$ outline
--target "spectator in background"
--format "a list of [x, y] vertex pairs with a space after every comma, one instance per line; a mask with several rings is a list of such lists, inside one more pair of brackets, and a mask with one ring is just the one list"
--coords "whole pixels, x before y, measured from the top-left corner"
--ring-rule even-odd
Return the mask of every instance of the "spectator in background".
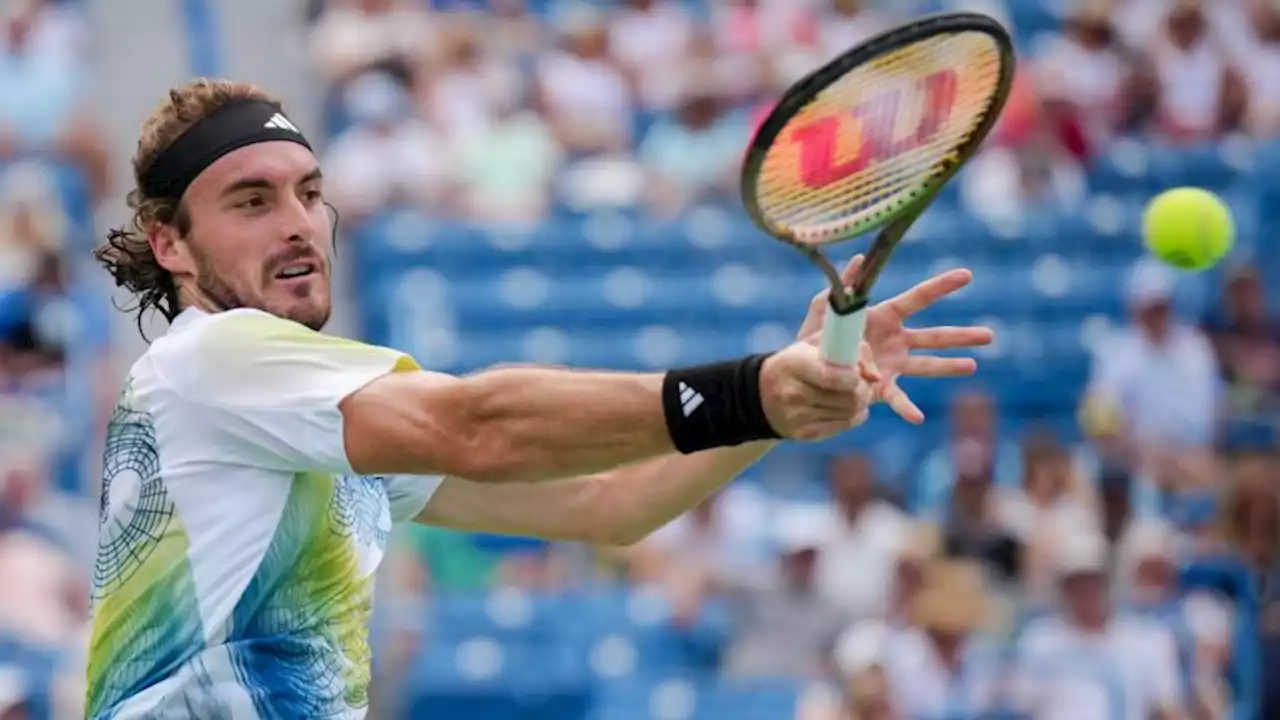
[[817, 679], [823, 675], [823, 659], [844, 625], [845, 613], [820, 597], [815, 586], [815, 573], [822, 547], [828, 542], [825, 509], [795, 507], [782, 510], [775, 526], [775, 536], [779, 550], [776, 574], [757, 586], [738, 587], [733, 593], [739, 610], [739, 632], [726, 653], [724, 671], [730, 677]]
[[1146, 48], [1149, 79], [1153, 81], [1156, 130], [1171, 142], [1186, 142], [1211, 138], [1238, 126], [1244, 106], [1244, 88], [1239, 75], [1230, 65], [1227, 53], [1211, 33], [1204, 12], [1202, 0], [1176, 0], [1164, 20], [1162, 30]]
[[722, 587], [753, 586], [763, 582], [762, 572], [770, 563], [769, 535], [762, 528], [766, 523], [766, 507], [758, 491], [748, 487], [731, 486], [706, 499], [691, 512], [681, 516], [651, 535], [629, 552], [632, 580], [643, 584], [664, 583], [670, 586], [690, 582], [709, 592], [716, 592]]
[[640, 107], [649, 110], [670, 108], [677, 100], [681, 88], [680, 81], [690, 69], [687, 64], [695, 29], [692, 17], [684, 4], [671, 0], [628, 0], [610, 20], [610, 46], [633, 87]]
[[463, 208], [468, 217], [483, 222], [531, 222], [546, 216], [552, 206], [554, 178], [562, 163], [564, 154], [551, 127], [521, 93], [514, 93], [494, 99], [491, 108], [494, 117], [484, 126], [455, 140], [453, 170]]
[[660, 216], [669, 216], [698, 203], [724, 201], [734, 195], [738, 186], [743, 148], [749, 136], [744, 116], [725, 108], [714, 80], [709, 77], [686, 75], [677, 109], [673, 115], [658, 121], [647, 133], [638, 150], [639, 158], [649, 177], [649, 205]]
[[542, 59], [536, 71], [540, 101], [563, 147], [574, 154], [612, 153], [626, 148], [629, 142], [632, 105], [629, 87], [624, 74], [610, 53], [608, 29], [600, 12], [588, 6], [575, 6], [574, 10], [565, 14], [558, 24], [561, 48]]
[[1081, 531], [1063, 536], [1056, 559], [1057, 580], [1062, 612], [1031, 621], [1017, 642], [1017, 707], [1034, 720], [1074, 720], [1085, 717], [1094, 718], [1118, 717], [1127, 720], [1181, 720], [1184, 691], [1173, 638], [1167, 627], [1152, 619], [1116, 613], [1110, 599], [1106, 542], [1095, 533]]
[[449, 169], [445, 141], [429, 123], [411, 116], [409, 93], [389, 75], [372, 71], [350, 83], [344, 94], [353, 125], [334, 139], [328, 148], [325, 164], [330, 173], [326, 193], [341, 213], [344, 221], [354, 223], [371, 214], [396, 204], [405, 204], [426, 209], [439, 209], [445, 205]]
[[821, 62], [821, 53], [818, 48], [818, 20], [807, 4], [788, 0], [723, 0], [712, 7], [711, 21], [719, 52], [731, 56], [752, 58], [759, 63], [765, 75], [786, 86], [787, 78], [793, 80]]
[[5, 4], [0, 35], [0, 108], [0, 160], [23, 154], [47, 153], [83, 167], [95, 201], [105, 197], [110, 173], [108, 153], [94, 116], [83, 108], [82, 96], [86, 86], [85, 36], [81, 8], [65, 3], [55, 3], [44, 0], [21, 0]]
[[[782, 90], [771, 86], [772, 79], [767, 65], [751, 55], [724, 53], [720, 51], [714, 32], [705, 26], [697, 26], [692, 35], [689, 52], [680, 76], [709, 77], [716, 85], [723, 100], [736, 107], [760, 101], [764, 95], [770, 94], [769, 103], [773, 101], [772, 92]], [[757, 111], [752, 111], [751, 118], [754, 127]], [[681, 87], [677, 80], [672, 89], [676, 92]]]
[[33, 511], [49, 488], [42, 461], [28, 453], [8, 452], [0, 463], [0, 577], [19, 580], [0, 585], [0, 667], [13, 662], [20, 673], [21, 690], [14, 695], [26, 703], [32, 717], [72, 717], [83, 714], [84, 668], [58, 660], [67, 648], [80, 647], [86, 636], [88, 617], [88, 590], [83, 572], [49, 531], [34, 520]]
[[1225, 683], [1232, 652], [1233, 611], [1228, 599], [1207, 591], [1182, 592], [1179, 585], [1179, 558], [1182, 540], [1172, 525], [1162, 520], [1145, 519], [1135, 521], [1126, 532], [1118, 548], [1117, 575], [1121, 597], [1130, 610], [1161, 621], [1169, 628], [1175, 641], [1182, 678], [1188, 694], [1184, 699], [1186, 706], [1198, 708], [1198, 717], [1225, 718], [1230, 695]]
[[1228, 391], [1228, 412], [1237, 419], [1280, 414], [1280, 323], [1268, 313], [1265, 291], [1259, 272], [1253, 266], [1242, 265], [1229, 271], [1220, 308], [1207, 320], [1205, 329], [1212, 340]]
[[944, 444], [931, 452], [923, 461], [917, 480], [915, 512], [937, 517], [944, 513], [958, 472], [958, 457], [962, 454], [986, 465], [982, 472], [990, 474], [990, 480], [1001, 488], [1017, 488], [1022, 479], [1021, 454], [1016, 444], [998, 436], [996, 410], [991, 397], [979, 390], [962, 391], [953, 398], [950, 411], [950, 437]]
[[1062, 536], [1081, 527], [1101, 531], [1097, 505], [1090, 488], [1076, 470], [1071, 453], [1051, 433], [1031, 436], [1024, 445], [1023, 456], [1024, 479], [1021, 487], [1001, 490], [996, 499], [995, 513], [1000, 527], [1024, 549], [1021, 561], [1021, 577], [1025, 591], [1031, 600], [1039, 604], [1048, 604], [1053, 596], [1053, 553]]
[[435, 37], [436, 27], [423, 4], [412, 0], [331, 0], [312, 29], [311, 50], [315, 65], [327, 83], [339, 87], [378, 65], [396, 65], [406, 68], [415, 68], [431, 58], [431, 54], [438, 46]]
[[1011, 580], [1017, 576], [1020, 547], [1017, 538], [1003, 526], [998, 510], [998, 492], [992, 481], [992, 462], [987, 449], [977, 444], [970, 444], [958, 450], [955, 461], [956, 478], [951, 491], [949, 506], [941, 519], [947, 556], [973, 559], [986, 562], [1000, 578]]
[[544, 29], [539, 19], [530, 12], [525, 0], [492, 0], [482, 36], [486, 56], [510, 62], [524, 62], [531, 59], [540, 49], [544, 41]]
[[1263, 699], [1261, 717], [1280, 717], [1280, 491], [1276, 487], [1275, 478], [1280, 477], [1280, 455], [1273, 450], [1270, 456], [1258, 454], [1244, 459], [1238, 466], [1226, 498], [1221, 519], [1222, 536], [1234, 540], [1233, 545], [1246, 550], [1250, 569], [1256, 577], [1259, 596], [1259, 616]]
[[1276, 486], [1280, 474], [1280, 460], [1272, 453], [1248, 453], [1236, 459], [1221, 505], [1220, 536], [1230, 550], [1238, 557], [1265, 583], [1280, 579], [1280, 487]]
[[483, 132], [491, 121], [495, 105], [522, 95], [521, 80], [513, 64], [486, 54], [481, 39], [484, 27], [464, 16], [446, 25], [441, 33], [440, 57], [428, 66], [428, 71], [421, 74], [416, 92], [421, 98], [419, 115], [426, 119], [452, 141], [463, 138], [472, 133]]
[[20, 165], [5, 171], [0, 194], [0, 293], [24, 285], [34, 277], [44, 253], [61, 252], [66, 234], [66, 217], [47, 182], [42, 167], [28, 164], [29, 173]]
[[1111, 415], [1122, 429], [1123, 441], [1148, 473], [1154, 473], [1156, 460], [1171, 451], [1196, 452], [1214, 446], [1219, 395], [1218, 369], [1211, 345], [1202, 332], [1173, 316], [1172, 299], [1176, 278], [1173, 270], [1153, 259], [1144, 259], [1134, 266], [1126, 289], [1133, 324], [1118, 331], [1109, 341], [1098, 345], [1084, 402], [1093, 416]]
[[1034, 68], [1045, 109], [1044, 121], [1081, 159], [1111, 139], [1117, 130], [1129, 126], [1134, 109], [1131, 104], [1140, 97], [1134, 76], [1135, 64], [1132, 54], [1120, 43], [1111, 20], [1109, 3], [1104, 0], [1084, 0], [1065, 19], [1064, 33], [1056, 38], [1044, 53], [1036, 58]]
[[993, 609], [982, 569], [977, 563], [953, 560], [933, 561], [925, 570], [921, 588], [912, 602], [910, 612], [911, 626], [907, 631], [889, 637], [883, 649], [885, 673], [888, 684], [890, 704], [902, 717], [921, 718], [949, 717], [959, 706], [975, 718], [997, 710], [999, 698], [999, 657], [996, 647], [981, 636], [992, 625]]
[[832, 59], [862, 42], [892, 26], [890, 20], [872, 7], [868, 7], [866, 0], [830, 0], [830, 10], [821, 16], [818, 32], [818, 41], [824, 61]]
[[913, 632], [912, 613], [924, 582], [925, 572], [940, 554], [940, 538], [936, 527], [924, 524], [911, 525], [896, 560], [881, 616], [859, 619], [843, 631], [836, 640], [831, 653], [832, 677], [825, 686], [810, 686], [801, 697], [796, 720], [889, 720], [897, 716], [893, 711], [885, 669], [885, 654], [889, 648], [904, 641], [899, 637]]
[[1280, 9], [1270, 2], [1256, 1], [1251, 6], [1252, 37], [1243, 38], [1236, 53], [1238, 67], [1248, 98], [1243, 124], [1245, 129], [1257, 138], [1271, 138], [1280, 133]]
[[883, 617], [890, 599], [896, 564], [910, 533], [910, 520], [897, 508], [877, 496], [877, 476], [871, 460], [865, 454], [835, 458], [829, 465], [829, 478], [834, 503], [831, 536], [822, 548], [815, 570], [815, 582], [819, 596], [845, 612], [849, 621]]

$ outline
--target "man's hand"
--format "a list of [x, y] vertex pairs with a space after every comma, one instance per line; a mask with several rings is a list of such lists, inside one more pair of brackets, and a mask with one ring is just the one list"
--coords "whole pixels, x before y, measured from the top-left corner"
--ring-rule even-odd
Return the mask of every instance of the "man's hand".
[[[978, 366], [972, 358], [945, 357], [911, 354], [916, 350], [941, 350], [989, 345], [995, 336], [990, 328], [979, 326], [952, 327], [944, 326], [908, 330], [904, 324], [908, 318], [967, 286], [972, 280], [972, 273], [964, 269], [955, 269], [935, 275], [895, 297], [872, 306], [868, 311], [862, 356], [863, 374], [871, 382], [875, 400], [885, 402], [903, 419], [916, 424], [923, 422], [924, 414], [897, 384], [898, 377], [959, 377], [972, 375]], [[829, 291], [823, 291], [814, 296], [797, 338], [816, 347], [820, 341]], [[848, 265], [842, 275], [844, 282], [850, 282], [864, 259], [859, 254]]]
[[760, 371], [760, 387], [765, 413], [773, 429], [786, 438], [801, 440], [821, 440], [848, 430], [864, 422], [873, 399], [873, 384], [881, 379], [874, 371], [864, 368], [864, 376], [860, 378], [858, 370], [840, 367], [824, 362], [815, 346], [801, 341], [766, 359]]

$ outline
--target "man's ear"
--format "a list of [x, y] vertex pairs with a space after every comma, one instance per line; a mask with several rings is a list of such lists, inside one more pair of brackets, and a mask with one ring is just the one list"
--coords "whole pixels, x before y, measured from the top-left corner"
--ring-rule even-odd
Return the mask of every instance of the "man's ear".
[[194, 273], [194, 264], [190, 256], [188, 245], [183, 239], [174, 225], [156, 222], [148, 230], [148, 240], [153, 254], [158, 264], [172, 275], [189, 275]]

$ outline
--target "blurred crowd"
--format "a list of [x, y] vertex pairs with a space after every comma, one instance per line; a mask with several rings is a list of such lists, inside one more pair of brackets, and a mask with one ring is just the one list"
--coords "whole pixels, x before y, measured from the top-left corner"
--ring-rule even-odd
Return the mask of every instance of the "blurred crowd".
[[78, 1], [17, 0], [0, 5], [0, 580], [0, 717], [73, 717], [81, 693], [79, 672], [64, 660], [68, 649], [76, 649], [87, 619], [88, 555], [94, 541], [84, 532], [84, 520], [93, 518], [91, 446], [106, 417], [99, 412], [107, 385], [106, 318], [109, 307], [103, 293], [80, 278], [80, 266], [91, 243], [90, 209], [107, 195], [108, 157], [102, 129], [84, 100], [88, 82], [88, 29]]
[[[792, 678], [806, 688], [794, 712], [803, 719], [976, 717], [1014, 710], [1036, 718], [1250, 718], [1262, 688], [1276, 686], [1277, 660], [1259, 661], [1257, 639], [1275, 632], [1276, 617], [1257, 619], [1255, 593], [1280, 593], [1269, 580], [1280, 567], [1280, 462], [1274, 442], [1280, 410], [1280, 323], [1257, 267], [1237, 257], [1204, 319], [1174, 313], [1175, 271], [1146, 260], [1134, 266], [1121, 292], [1129, 321], [1096, 347], [1075, 439], [1002, 414], [991, 396], [976, 387], [953, 398], [948, 438], [906, 478], [882, 478], [867, 455], [831, 457], [824, 502], [779, 498], [751, 482], [736, 484], [633, 549], [596, 551], [406, 528], [384, 587], [396, 607], [415, 607], [439, 597], [513, 587], [543, 595], [619, 578], [665, 597], [672, 632], [695, 646], [672, 662], [682, 670], [735, 679]], [[609, 208], [670, 217], [697, 205], [733, 205], [742, 147], [778, 93], [810, 68], [920, 9], [917, 4], [842, 0], [729, 0], [703, 3], [622, 0], [606, 11], [595, 3], [351, 1], [315, 4], [311, 50], [330, 89], [328, 166], [334, 200], [353, 223], [389, 207], [415, 206], [437, 216], [508, 225]], [[1259, 0], [1064, 2], [1061, 30], [1027, 37], [1015, 92], [994, 138], [962, 177], [962, 192], [973, 211], [995, 222], [1047, 208], [1085, 212], [1087, 168], [1100, 149], [1134, 134], [1174, 148], [1232, 136], [1268, 140], [1280, 132], [1275, 66], [1280, 6]], [[426, 644], [449, 642], [448, 627], [423, 627], [417, 610], [408, 625], [391, 624], [388, 666], [402, 667]], [[960, 3], [1008, 19], [1015, 3]]]
[[[315, 4], [311, 47], [317, 69], [332, 89], [329, 124], [336, 134], [326, 159], [338, 179], [332, 190], [353, 219], [391, 203], [416, 204], [436, 214], [502, 221], [537, 219], [562, 208], [641, 207], [662, 214], [733, 196], [743, 141], [777, 94], [802, 74], [857, 42], [932, 3], [855, 0], [729, 0], [693, 3], [676, 0], [624, 0], [608, 11], [586, 2], [527, 3], [522, 0], [416, 2], [355, 0]], [[1280, 8], [1261, 0], [1081, 0], [1064, 3], [1063, 31], [1030, 38], [1013, 100], [979, 171], [970, 172], [972, 191], [993, 214], [1046, 203], [1079, 203], [1085, 190], [1079, 166], [1116, 135], [1139, 130], [1179, 144], [1236, 132], [1269, 139], [1280, 130], [1276, 61], [1280, 36]], [[1004, 2], [980, 0], [959, 5], [1007, 16]]]
[[[945, 439], [903, 475], [883, 473], [868, 454], [826, 457], [819, 498], [782, 497], [750, 479], [733, 485], [633, 548], [587, 548], [406, 526], [398, 531], [380, 587], [375, 715], [400, 717], [432, 650], [457, 639], [437, 611], [453, 598], [556, 597], [620, 585], [629, 596], [656, 598], [664, 641], [661, 674], [762, 684], [782, 678], [798, 688], [789, 716], [802, 720], [999, 717], [1001, 712], [1054, 720], [1280, 717], [1280, 318], [1258, 261], [1230, 259], [1203, 318], [1175, 313], [1176, 273], [1146, 260], [1135, 265], [1122, 288], [1127, 322], [1096, 348], [1074, 435], [1006, 415], [991, 392], [966, 386], [951, 401]], [[308, 19], [314, 69], [327, 91], [323, 156], [328, 191], [351, 227], [389, 207], [413, 206], [435, 216], [507, 225], [612, 208], [669, 218], [701, 204], [733, 206], [742, 147], [779, 92], [818, 63], [919, 10], [963, 6], [1015, 21], [1020, 0], [975, 0], [963, 3], [853, 0], [620, 0], [614, 5], [528, 0], [317, 0]], [[0, 718], [72, 717], [89, 573], [82, 505], [97, 506], [93, 453], [110, 387], [105, 334], [107, 300], [79, 267], [92, 240], [92, 211], [109, 192], [107, 147], [84, 98], [88, 31], [77, 1], [25, 0], [6, 3], [0, 40], [0, 580]], [[1280, 6], [1268, 0], [1065, 0], [1059, 29], [1026, 36], [1015, 92], [993, 140], [959, 181], [968, 206], [996, 222], [1044, 208], [1084, 212], [1089, 164], [1116, 139], [1140, 135], [1171, 147], [1232, 138], [1274, 139], [1280, 126]], [[618, 659], [603, 651], [592, 656], [601, 676]], [[684, 718], [678, 708], [626, 716]]]

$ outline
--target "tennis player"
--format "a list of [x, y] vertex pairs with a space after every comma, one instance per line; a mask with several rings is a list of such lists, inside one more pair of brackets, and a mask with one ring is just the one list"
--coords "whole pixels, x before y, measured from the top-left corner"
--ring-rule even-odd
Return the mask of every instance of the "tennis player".
[[[632, 543], [704, 499], [782, 439], [822, 439], [862, 423], [873, 400], [883, 400], [912, 422], [923, 418], [893, 381], [898, 375], [962, 375], [974, 371], [973, 360], [907, 355], [910, 349], [960, 347], [989, 342], [985, 328], [903, 329], [903, 318], [969, 282], [965, 271], [946, 273], [875, 309], [868, 323], [867, 354], [879, 362], [859, 369], [826, 366], [811, 343], [799, 342], [777, 353], [649, 375], [524, 367], [497, 369], [462, 378], [423, 371], [403, 353], [320, 334], [330, 314], [330, 276], [334, 218], [324, 199], [322, 173], [310, 145], [272, 97], [251, 85], [201, 80], [174, 90], [144, 125], [134, 164], [137, 186], [128, 196], [134, 219], [100, 246], [96, 257], [136, 297], [138, 314], [157, 309], [171, 325], [132, 368], [111, 419], [106, 445], [86, 712], [93, 718], [360, 718], [367, 707], [371, 657], [367, 636], [373, 578], [394, 522], [410, 520], [462, 529], [611, 544]], [[823, 300], [816, 297], [801, 337], [817, 337]]]

